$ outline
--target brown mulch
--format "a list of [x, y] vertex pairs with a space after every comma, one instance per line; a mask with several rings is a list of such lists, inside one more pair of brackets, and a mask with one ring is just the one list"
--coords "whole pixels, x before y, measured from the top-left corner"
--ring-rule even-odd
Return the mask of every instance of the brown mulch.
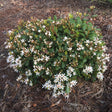
[[70, 94], [70, 98], [66, 99], [62, 97], [56, 99], [52, 98], [52, 91], [48, 91], [43, 89], [41, 89], [41, 85], [39, 84], [32, 87], [16, 82], [16, 77], [19, 75], [7, 66], [9, 65], [6, 62], [7, 52], [4, 48], [3, 44], [6, 40], [8, 38], [6, 34], [8, 30], [9, 30], [13, 29], [17, 27], [17, 23], [21, 20], [30, 20], [31, 17], [35, 17], [39, 19], [43, 19], [49, 17], [49, 16], [54, 17], [52, 16], [57, 15], [59, 17], [63, 17], [69, 13], [70, 12], [77, 11], [84, 12], [92, 3], [85, 0], [31, 0], [1, 0], [0, 3], [0, 112], [112, 112], [112, 8], [108, 8], [97, 7], [98, 10], [96, 12], [99, 16], [94, 21], [95, 25], [96, 25], [101, 28], [103, 35], [104, 42], [105, 41], [108, 48], [108, 52], [111, 56], [110, 61], [108, 64], [108, 69], [104, 74], [105, 78], [103, 83], [99, 82], [94, 82], [94, 83], [82, 81], [78, 86], [74, 88], [72, 93]]

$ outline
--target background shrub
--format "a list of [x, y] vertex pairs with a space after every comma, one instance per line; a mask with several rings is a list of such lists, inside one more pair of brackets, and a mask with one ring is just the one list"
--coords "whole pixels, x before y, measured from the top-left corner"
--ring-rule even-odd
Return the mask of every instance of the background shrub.
[[109, 4], [112, 5], [112, 0], [90, 0], [93, 1], [100, 3], [105, 3], [103, 4], [107, 3], [111, 3]]

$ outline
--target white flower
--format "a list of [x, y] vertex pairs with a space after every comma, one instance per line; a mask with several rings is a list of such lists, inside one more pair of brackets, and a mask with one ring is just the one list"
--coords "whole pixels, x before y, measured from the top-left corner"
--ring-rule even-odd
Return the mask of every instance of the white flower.
[[26, 41], [23, 39], [21, 39], [21, 42], [24, 43]]
[[75, 58], [75, 54], [71, 55], [69, 56]]
[[33, 84], [31, 80], [29, 84], [31, 86], [33, 86]]
[[78, 51], [83, 50], [84, 50], [84, 48], [82, 44], [78, 43], [77, 44], [77, 49]]
[[49, 44], [49, 48], [52, 47], [53, 42], [50, 42]]
[[29, 80], [27, 77], [24, 81], [25, 84], [28, 84]]
[[69, 94], [65, 93], [64, 96], [67, 100], [69, 98]]
[[39, 34], [41, 31], [42, 30], [38, 30]]
[[38, 66], [38, 70], [41, 71], [43, 68], [43, 66]]
[[76, 85], [78, 83], [76, 82], [78, 81], [74, 80], [70, 82], [70, 87], [72, 87]]
[[70, 67], [69, 68], [69, 69], [72, 73], [74, 70], [74, 68]]
[[68, 51], [71, 51], [72, 49], [73, 48], [68, 48]]
[[107, 71], [107, 67], [108, 66], [104, 65], [102, 71], [103, 69], [103, 73], [106, 69]]
[[52, 64], [55, 66], [56, 66], [56, 61]]
[[33, 60], [34, 64], [36, 65], [37, 64], [37, 60]]
[[45, 28], [47, 26], [44, 25], [41, 27]]
[[92, 73], [93, 72], [93, 68], [90, 66], [86, 66], [85, 70], [84, 68], [83, 71], [84, 73], [89, 74], [87, 73]]
[[31, 53], [35, 52], [34, 51], [34, 47], [33, 47], [30, 49]]
[[51, 32], [50, 31], [46, 31], [45, 34], [46, 35], [47, 35], [51, 36]]
[[11, 35], [13, 31], [9, 30], [8, 33], [10, 35]]
[[93, 54], [94, 55], [96, 55], [95, 51]]
[[74, 77], [76, 74], [76, 72], [73, 72]]
[[37, 70], [36, 72], [36, 76], [40, 76], [40, 74]]
[[9, 62], [13, 63], [14, 61], [14, 56], [13, 55], [9, 55], [7, 58], [7, 63], [11, 63]]
[[87, 48], [89, 45], [90, 44], [86, 44]]
[[31, 76], [32, 75], [31, 70], [28, 70], [25, 72], [26, 76]]
[[71, 41], [67, 41], [67, 44], [71, 43], [69, 42]]
[[87, 44], [91, 42], [88, 40], [85, 41]]
[[8, 44], [7, 43], [7, 42], [8, 41], [4, 42], [4, 45]]
[[98, 57], [96, 58], [99, 60], [102, 58]]
[[98, 71], [102, 70], [101, 66], [99, 66], [98, 69]]
[[47, 44], [46, 38], [45, 40], [44, 38], [44, 43]]
[[10, 42], [6, 43], [9, 44], [5, 46], [6, 49], [11, 48], [11, 46], [12, 42]]
[[49, 75], [49, 68], [47, 68], [46, 73], [46, 75]]
[[49, 31], [48, 35], [51, 36], [51, 33]]
[[19, 38], [22, 36], [19, 34], [16, 36]]
[[43, 22], [44, 20], [42, 18], [40, 22]]
[[102, 49], [105, 53], [107, 49], [107, 47], [106, 46], [102, 46]]
[[52, 86], [50, 79], [48, 82], [47, 80], [43, 86], [43, 88], [45, 88], [49, 90], [51, 90], [53, 88], [53, 84]]
[[54, 23], [55, 23], [55, 21], [51, 22]]
[[46, 35], [49, 33], [45, 32], [45, 36]]
[[48, 61], [50, 59], [49, 56], [45, 56], [45, 60]]
[[69, 70], [67, 70], [67, 76], [71, 77], [72, 75], [71, 71]]
[[90, 50], [93, 50], [92, 46], [91, 48], [90, 46]]
[[30, 39], [34, 38], [32, 37], [34, 36], [30, 36]]
[[61, 23], [58, 22], [60, 21], [56, 22], [57, 25]]
[[54, 42], [50, 42], [49, 45], [51, 46], [53, 43]]
[[53, 97], [57, 98], [59, 96], [55, 93], [53, 93]]
[[66, 41], [68, 38], [65, 36], [63, 40], [64, 41]]
[[100, 72], [98, 72], [97, 77], [98, 79], [102, 81], [104, 77], [102, 73]]
[[22, 79], [22, 75], [18, 75], [20, 76], [16, 79], [16, 81], [20, 81]]
[[109, 61], [109, 57], [110, 59], [109, 54], [105, 54], [105, 58], [103, 58], [107, 61]]
[[67, 81], [68, 80], [67, 76], [64, 75], [66, 74], [62, 74], [60, 73], [55, 75], [55, 79], [54, 82], [56, 83], [60, 81]]
[[55, 87], [58, 89], [62, 89], [63, 91], [64, 87], [61, 82], [57, 82], [59, 83], [55, 84]]

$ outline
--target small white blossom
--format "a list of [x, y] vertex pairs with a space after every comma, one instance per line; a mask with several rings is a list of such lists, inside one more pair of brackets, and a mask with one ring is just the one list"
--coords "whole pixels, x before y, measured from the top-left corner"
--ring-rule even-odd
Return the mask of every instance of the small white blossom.
[[87, 73], [92, 73], [93, 72], [93, 68], [90, 66], [86, 66], [85, 70], [84, 68], [83, 71], [84, 73], [89, 74]]
[[28, 84], [29, 80], [27, 77], [24, 81], [25, 84]]
[[56, 61], [52, 64], [55, 66], [56, 66]]
[[48, 61], [50, 59], [49, 56], [45, 56], [45, 60]]
[[85, 43], [89, 44], [91, 42], [88, 40], [86, 40]]
[[100, 72], [98, 72], [97, 77], [98, 79], [102, 81], [104, 77], [102, 73]]
[[71, 51], [72, 49], [73, 48], [68, 48], [68, 51]]
[[49, 75], [50, 70], [48, 69], [50, 68], [47, 68], [46, 73], [46, 75]]
[[64, 41], [66, 41], [68, 38], [65, 36], [63, 40]]
[[42, 30], [38, 30], [39, 34], [41, 31]]
[[70, 67], [69, 68], [69, 69], [72, 73], [74, 70], [74, 68]]
[[107, 71], [107, 66], [105, 65], [104, 65], [102, 70], [104, 73], [106, 69]]
[[71, 71], [69, 70], [67, 70], [67, 76], [71, 77], [72, 75]]
[[60, 81], [67, 81], [68, 80], [67, 76], [64, 75], [66, 74], [62, 74], [60, 73], [55, 75], [55, 79], [54, 82], [56, 83]]
[[30, 81], [29, 85], [32, 86], [33, 86], [33, 84], [31, 80]]
[[55, 21], [51, 22], [54, 23], [55, 23]]
[[50, 79], [48, 82], [47, 80], [43, 86], [43, 88], [45, 88], [49, 90], [51, 90], [53, 88], [53, 84], [52, 86]]
[[34, 36], [30, 36], [30, 39], [34, 38], [32, 37]]
[[95, 51], [93, 54], [94, 55], [96, 55]]
[[22, 79], [22, 75], [18, 75], [20, 76], [16, 79], [16, 81], [20, 81]]
[[45, 28], [47, 26], [44, 25], [41, 27]]
[[102, 57], [97, 57], [98, 60], [102, 59], [100, 58]]
[[71, 55], [69, 56], [75, 58], [75, 54]]
[[74, 80], [70, 82], [70, 87], [72, 87], [76, 85], [78, 83], [76, 82], [78, 81]]
[[83, 50], [84, 50], [84, 48], [82, 44], [78, 43], [77, 44], [77, 49], [78, 51]]
[[8, 33], [10, 35], [11, 35], [13, 31], [9, 30]]
[[90, 50], [93, 50], [92, 46], [91, 48], [90, 46]]
[[32, 75], [31, 70], [28, 70], [25, 72], [26, 76], [31, 76]]
[[26, 41], [23, 39], [21, 39], [21, 42], [24, 43]]

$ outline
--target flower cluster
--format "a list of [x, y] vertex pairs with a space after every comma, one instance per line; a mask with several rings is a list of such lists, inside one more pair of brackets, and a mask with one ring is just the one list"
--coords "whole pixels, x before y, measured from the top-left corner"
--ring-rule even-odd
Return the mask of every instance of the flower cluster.
[[18, 26], [18, 29], [15, 29], [8, 32], [8, 37], [9, 35], [10, 39], [8, 39], [6, 43], [7, 43], [6, 48], [9, 49], [9, 55], [7, 59], [7, 61], [14, 70], [20, 74], [17, 80], [23, 83], [28, 84], [32, 86], [37, 83], [37, 79], [41, 78], [45, 80], [45, 84], [43, 84], [43, 88], [45, 88], [49, 90], [53, 90], [53, 96], [56, 97], [60, 95], [64, 95], [67, 98], [71, 90], [72, 92], [72, 87], [76, 86], [78, 82], [78, 78], [82, 78], [86, 80], [93, 81], [98, 80], [96, 79], [103, 80], [103, 74], [106, 69], [107, 69], [106, 62], [109, 61], [109, 56], [106, 52], [106, 47], [104, 42], [102, 41], [100, 32], [98, 32], [96, 28], [88, 21], [83, 18], [79, 17], [74, 18], [72, 14], [70, 17], [64, 19], [60, 19], [58, 20], [55, 16], [54, 19], [40, 20], [33, 20], [21, 23], [22, 24]]

